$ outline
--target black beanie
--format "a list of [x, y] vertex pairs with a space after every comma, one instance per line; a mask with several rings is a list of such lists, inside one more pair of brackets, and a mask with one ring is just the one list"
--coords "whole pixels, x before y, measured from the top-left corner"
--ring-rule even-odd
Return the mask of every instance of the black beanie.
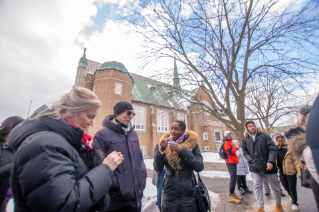
[[114, 114], [115, 116], [120, 114], [127, 110], [133, 110], [133, 106], [129, 103], [124, 101], [120, 101], [122, 102], [119, 102], [115, 105], [113, 109], [114, 109]]

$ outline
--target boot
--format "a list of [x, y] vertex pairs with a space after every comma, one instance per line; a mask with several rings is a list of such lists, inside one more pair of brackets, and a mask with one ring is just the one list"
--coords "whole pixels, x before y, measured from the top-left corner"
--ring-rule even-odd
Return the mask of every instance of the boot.
[[229, 196], [229, 202], [231, 202], [239, 204], [241, 201], [240, 200], [235, 198], [234, 196], [234, 192], [233, 194]]
[[276, 202], [276, 207], [275, 212], [284, 212], [281, 204], [277, 204]]
[[235, 192], [233, 194], [234, 198], [239, 199], [237, 200], [242, 200], [243, 198], [236, 195]]
[[245, 193], [252, 194], [253, 192], [248, 189], [250, 188], [247, 187], [244, 189]]
[[245, 192], [243, 188], [239, 188], [239, 192], [241, 195], [245, 195]]
[[259, 207], [257, 212], [266, 212], [260, 208]]
[[268, 196], [270, 195], [270, 191], [266, 190], [268, 191], [265, 191], [265, 195]]

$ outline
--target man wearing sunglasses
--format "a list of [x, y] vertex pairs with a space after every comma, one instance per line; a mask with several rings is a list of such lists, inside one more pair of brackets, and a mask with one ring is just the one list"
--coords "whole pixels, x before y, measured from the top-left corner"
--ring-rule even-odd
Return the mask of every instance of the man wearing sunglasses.
[[145, 187], [147, 174], [141, 151], [140, 152], [139, 140], [134, 128], [130, 123], [135, 115], [133, 107], [129, 102], [121, 101], [114, 106], [114, 115], [110, 115], [105, 118], [103, 122], [103, 127], [94, 135], [92, 147], [95, 148], [102, 149], [107, 155], [114, 151], [119, 152], [123, 155], [124, 159], [122, 163], [114, 171], [113, 184], [109, 191], [109, 193], [111, 200], [107, 211], [118, 212], [141, 212], [141, 200], [143, 196], [143, 191]]

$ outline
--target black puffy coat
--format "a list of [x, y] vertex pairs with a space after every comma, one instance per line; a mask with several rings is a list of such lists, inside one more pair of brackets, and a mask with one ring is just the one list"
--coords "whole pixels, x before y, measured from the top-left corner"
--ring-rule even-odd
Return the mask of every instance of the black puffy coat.
[[81, 146], [81, 142], [84, 132], [80, 129], [72, 126], [61, 119], [42, 118], [38, 120], [27, 120], [13, 130], [10, 136], [8, 145], [15, 153], [11, 176], [10, 179], [12, 191], [15, 199], [15, 212], [35, 211], [42, 212], [65, 211], [69, 212], [74, 211], [80, 212], [85, 212], [95, 207], [99, 206], [98, 201], [103, 198], [108, 191], [113, 180], [113, 173], [107, 165], [102, 164], [89, 171], [79, 154]]
[[[162, 189], [162, 212], [197, 212], [196, 193], [196, 186], [195, 177], [193, 171], [199, 172], [204, 169], [203, 160], [197, 141], [198, 137], [196, 133], [189, 130], [185, 132], [188, 135], [182, 144], [179, 144], [184, 148], [178, 153], [167, 148], [166, 147], [165, 154], [161, 154], [158, 150], [154, 158], [154, 167], [155, 171], [162, 171], [165, 165], [168, 171], [175, 170], [192, 172], [191, 176], [185, 177], [177, 177], [166, 174], [163, 182]], [[169, 138], [170, 134], [171, 133], [167, 132], [161, 137], [160, 141], [165, 138]]]
[[13, 160], [13, 155], [12, 151], [8, 149], [6, 145], [4, 145], [4, 142], [6, 141], [0, 141], [0, 203], [1, 207], [0, 210], [1, 212], [4, 211], [5, 200], [8, 189], [10, 186], [9, 180], [10, 174], [11, 169]]
[[110, 205], [107, 211], [117, 210], [126, 206], [130, 207], [139, 208], [141, 207], [141, 200], [143, 196], [143, 191], [146, 185], [146, 180], [147, 174], [141, 151], [137, 134], [130, 125], [127, 132], [123, 131], [122, 125], [114, 120], [114, 115], [108, 115], [103, 122], [103, 127], [95, 133], [92, 145], [95, 148], [101, 149], [107, 155], [114, 151], [119, 152], [124, 156], [124, 160], [114, 171], [114, 182], [109, 192], [111, 199]]
[[[250, 137], [246, 131], [245, 133], [245, 137], [242, 144], [243, 153], [246, 159], [248, 160], [249, 164], [249, 170], [252, 172], [264, 174], [273, 174], [277, 173], [276, 161], [277, 157], [277, 148], [274, 142], [271, 138], [270, 136], [265, 133], [263, 133], [261, 128], [258, 128], [258, 131], [254, 141], [253, 140], [251, 136]], [[267, 168], [267, 163], [270, 162], [274, 165], [272, 170], [266, 170]]]

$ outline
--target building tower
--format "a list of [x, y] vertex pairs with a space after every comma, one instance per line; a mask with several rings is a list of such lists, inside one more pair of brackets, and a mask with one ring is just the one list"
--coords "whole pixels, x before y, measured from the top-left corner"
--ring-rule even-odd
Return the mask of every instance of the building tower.
[[87, 68], [88, 62], [86, 56], [86, 49], [85, 47], [83, 54], [83, 55], [80, 59], [78, 64], [77, 71], [76, 75], [75, 82], [74, 86], [83, 87], [85, 86], [85, 81], [86, 75], [88, 71]]
[[174, 82], [173, 85], [176, 89], [180, 89], [181, 87], [180, 88], [180, 83], [179, 76], [176, 63], [176, 59], [174, 57], [174, 80], [173, 78]]
[[102, 105], [97, 116], [94, 121], [94, 126], [90, 127], [88, 133], [93, 135], [102, 127], [102, 123], [105, 117], [111, 114], [114, 114], [113, 108], [117, 102], [122, 101], [132, 102], [132, 90], [133, 80], [128, 71], [122, 63], [114, 61], [110, 61], [102, 64], [100, 68], [95, 71], [93, 76], [91, 72], [87, 74], [88, 79], [86, 83], [85, 87], [93, 90], [100, 100]]

